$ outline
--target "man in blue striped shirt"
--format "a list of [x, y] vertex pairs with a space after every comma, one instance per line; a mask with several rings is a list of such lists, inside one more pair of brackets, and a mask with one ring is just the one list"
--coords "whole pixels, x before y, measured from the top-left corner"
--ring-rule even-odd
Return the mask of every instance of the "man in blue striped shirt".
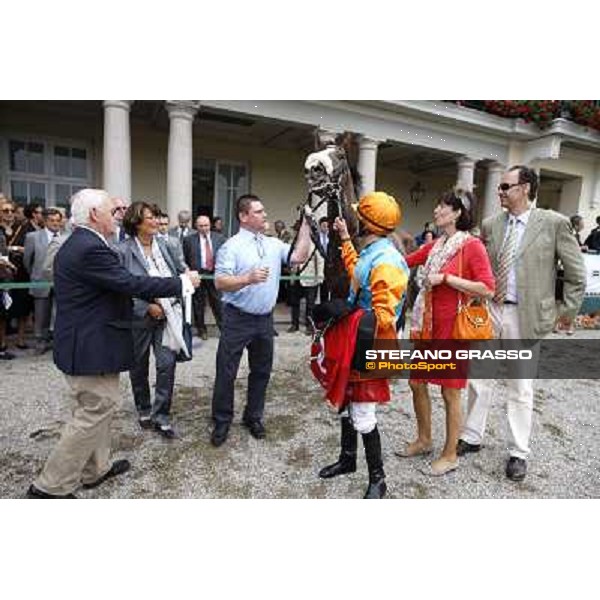
[[289, 261], [291, 265], [302, 264], [308, 259], [312, 244], [308, 227], [304, 218], [299, 233], [296, 247], [290, 257], [290, 245], [276, 238], [264, 236], [267, 214], [259, 197], [251, 194], [246, 194], [237, 199], [237, 214], [240, 224], [240, 231], [226, 242], [218, 251], [215, 269], [215, 286], [222, 294], [223, 309], [221, 334], [216, 359], [216, 375], [212, 403], [212, 416], [214, 424], [210, 442], [215, 446], [221, 446], [226, 440], [233, 417], [234, 401], [234, 385], [243, 351], [247, 347], [249, 367], [247, 402], [243, 413], [242, 422], [257, 440], [266, 437], [263, 419], [265, 395], [271, 372], [273, 359], [273, 338], [274, 332], [272, 312], [276, 302], [282, 265]]

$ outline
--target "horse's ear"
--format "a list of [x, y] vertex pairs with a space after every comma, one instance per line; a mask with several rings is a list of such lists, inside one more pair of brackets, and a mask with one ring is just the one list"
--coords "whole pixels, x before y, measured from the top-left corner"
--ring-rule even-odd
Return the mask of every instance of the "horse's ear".
[[333, 144], [337, 145], [337, 135], [333, 132], [322, 129], [317, 127], [314, 131], [314, 143], [315, 151], [319, 151], [324, 149], [328, 146]]

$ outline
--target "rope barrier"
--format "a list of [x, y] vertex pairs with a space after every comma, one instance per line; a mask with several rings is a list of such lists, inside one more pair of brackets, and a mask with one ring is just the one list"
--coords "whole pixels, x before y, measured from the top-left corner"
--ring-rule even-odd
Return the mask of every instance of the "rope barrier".
[[[34, 282], [16, 282], [0, 283], [0, 291], [15, 289], [44, 289], [52, 287], [53, 283], [50, 281], [36, 281]], [[284, 276], [280, 276], [280, 280], [285, 281], [315, 281], [315, 276], [306, 276], [302, 275], [298, 276], [292, 275], [286, 275]], [[202, 280], [214, 280], [216, 276], [203, 274], [201, 276]]]

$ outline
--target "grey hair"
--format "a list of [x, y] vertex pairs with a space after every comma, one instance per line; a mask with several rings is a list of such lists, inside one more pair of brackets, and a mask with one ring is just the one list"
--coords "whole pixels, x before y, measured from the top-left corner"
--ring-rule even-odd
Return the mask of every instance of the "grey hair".
[[178, 214], [178, 219], [189, 220], [191, 219], [191, 214], [189, 210], [180, 210]]
[[90, 212], [93, 208], [97, 208], [105, 201], [110, 198], [109, 194], [104, 190], [87, 188], [79, 191], [71, 197], [71, 220], [75, 226], [86, 225], [90, 223]]

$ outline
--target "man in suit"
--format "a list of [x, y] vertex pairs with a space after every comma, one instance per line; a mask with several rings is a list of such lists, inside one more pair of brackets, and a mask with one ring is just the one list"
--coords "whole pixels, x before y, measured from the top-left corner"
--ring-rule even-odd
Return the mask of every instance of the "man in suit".
[[300, 306], [302, 297], [306, 299], [306, 309], [304, 325], [306, 334], [310, 336], [313, 332], [309, 319], [316, 301], [319, 285], [324, 281], [324, 260], [315, 248], [314, 244], [311, 243], [310, 254], [309, 260], [293, 272], [300, 275], [301, 279], [293, 282], [290, 286], [289, 291], [289, 303], [291, 307], [291, 317], [292, 323], [288, 331], [290, 333], [298, 331], [300, 323]]
[[223, 219], [219, 216], [215, 216], [213, 219], [213, 223], [212, 230], [217, 233], [221, 234], [226, 238], [226, 234], [225, 236]]
[[[562, 263], [564, 270], [564, 301], [559, 321], [563, 327], [568, 327], [580, 307], [585, 289], [585, 271], [582, 255], [567, 218], [554, 211], [535, 208], [531, 203], [537, 197], [538, 177], [534, 170], [523, 166], [515, 166], [504, 173], [498, 189], [501, 206], [506, 210], [486, 219], [482, 226], [482, 237], [489, 255], [496, 280], [496, 291], [491, 308], [497, 336], [501, 339], [541, 339], [552, 331], [556, 318], [555, 286], [558, 260]], [[507, 381], [508, 450], [509, 456], [505, 471], [510, 480], [521, 481], [526, 477], [533, 409], [533, 379], [518, 377], [518, 367]], [[469, 399], [467, 415], [457, 448], [459, 456], [480, 450], [494, 389], [491, 380], [470, 380], [469, 385]], [[539, 356], [539, 343], [534, 348], [535, 355]]]
[[126, 211], [129, 205], [129, 202], [119, 197], [114, 197], [115, 207], [115, 213], [114, 217], [115, 223], [115, 230], [111, 237], [114, 244], [118, 244], [124, 241], [127, 237], [122, 225], [123, 218]]
[[173, 228], [169, 230], [169, 235], [177, 238], [182, 245], [185, 237], [191, 234], [192, 230], [190, 226], [191, 220], [191, 214], [189, 210], [183, 210], [178, 213], [178, 226]]
[[[48, 249], [51, 243], [60, 244], [64, 241], [64, 235], [61, 234], [62, 218], [61, 212], [55, 208], [49, 208], [44, 211], [45, 228], [27, 234], [25, 241], [23, 262], [32, 282], [47, 281], [45, 267]], [[53, 290], [49, 287], [31, 288], [29, 292], [34, 298], [34, 329], [36, 341], [36, 354], [42, 354], [51, 348], [50, 333], [50, 328], [54, 295]]]
[[584, 246], [588, 247], [586, 248], [595, 252], [600, 252], [600, 216], [596, 217], [596, 222], [597, 226], [592, 230], [585, 240]]
[[112, 248], [108, 240], [114, 235], [117, 204], [104, 190], [82, 189], [72, 199], [72, 218], [77, 227], [58, 252], [55, 263], [55, 294], [57, 309], [54, 350], [54, 363], [65, 374], [74, 405], [72, 417], [65, 426], [59, 441], [50, 455], [40, 475], [30, 487], [27, 494], [28, 498], [74, 498], [73, 492], [79, 487], [94, 488], [110, 478], [129, 470], [131, 464], [126, 460], [110, 461], [111, 442], [110, 423], [120, 401], [119, 386], [119, 373], [130, 369], [133, 363], [132, 316], [132, 296], [148, 299], [178, 296], [199, 284], [198, 274], [190, 273], [172, 278], [133, 276], [122, 265], [117, 251]]
[[158, 219], [158, 232], [156, 235], [157, 239], [162, 239], [168, 247], [177, 263], [176, 265], [179, 271], [183, 272], [189, 268], [185, 261], [183, 253], [182, 243], [180, 242], [178, 237], [169, 235], [169, 226], [170, 220], [168, 214], [160, 212]]
[[[320, 242], [326, 257], [327, 255], [329, 240], [329, 226], [327, 217], [322, 217], [319, 221], [319, 232]], [[330, 300], [330, 291], [325, 277], [324, 276], [324, 260], [321, 265], [321, 282], [319, 286], [319, 300], [321, 304]]]
[[[217, 251], [226, 240], [223, 235], [211, 230], [209, 217], [201, 215], [196, 218], [196, 232], [185, 238], [183, 243], [184, 261], [194, 270], [202, 274], [214, 275]], [[213, 279], [202, 279], [200, 286], [196, 291], [193, 298], [194, 316], [199, 336], [203, 339], [207, 340], [207, 332], [204, 315], [207, 297], [217, 325], [220, 330], [221, 322], [221, 304], [220, 295], [215, 286]]]

